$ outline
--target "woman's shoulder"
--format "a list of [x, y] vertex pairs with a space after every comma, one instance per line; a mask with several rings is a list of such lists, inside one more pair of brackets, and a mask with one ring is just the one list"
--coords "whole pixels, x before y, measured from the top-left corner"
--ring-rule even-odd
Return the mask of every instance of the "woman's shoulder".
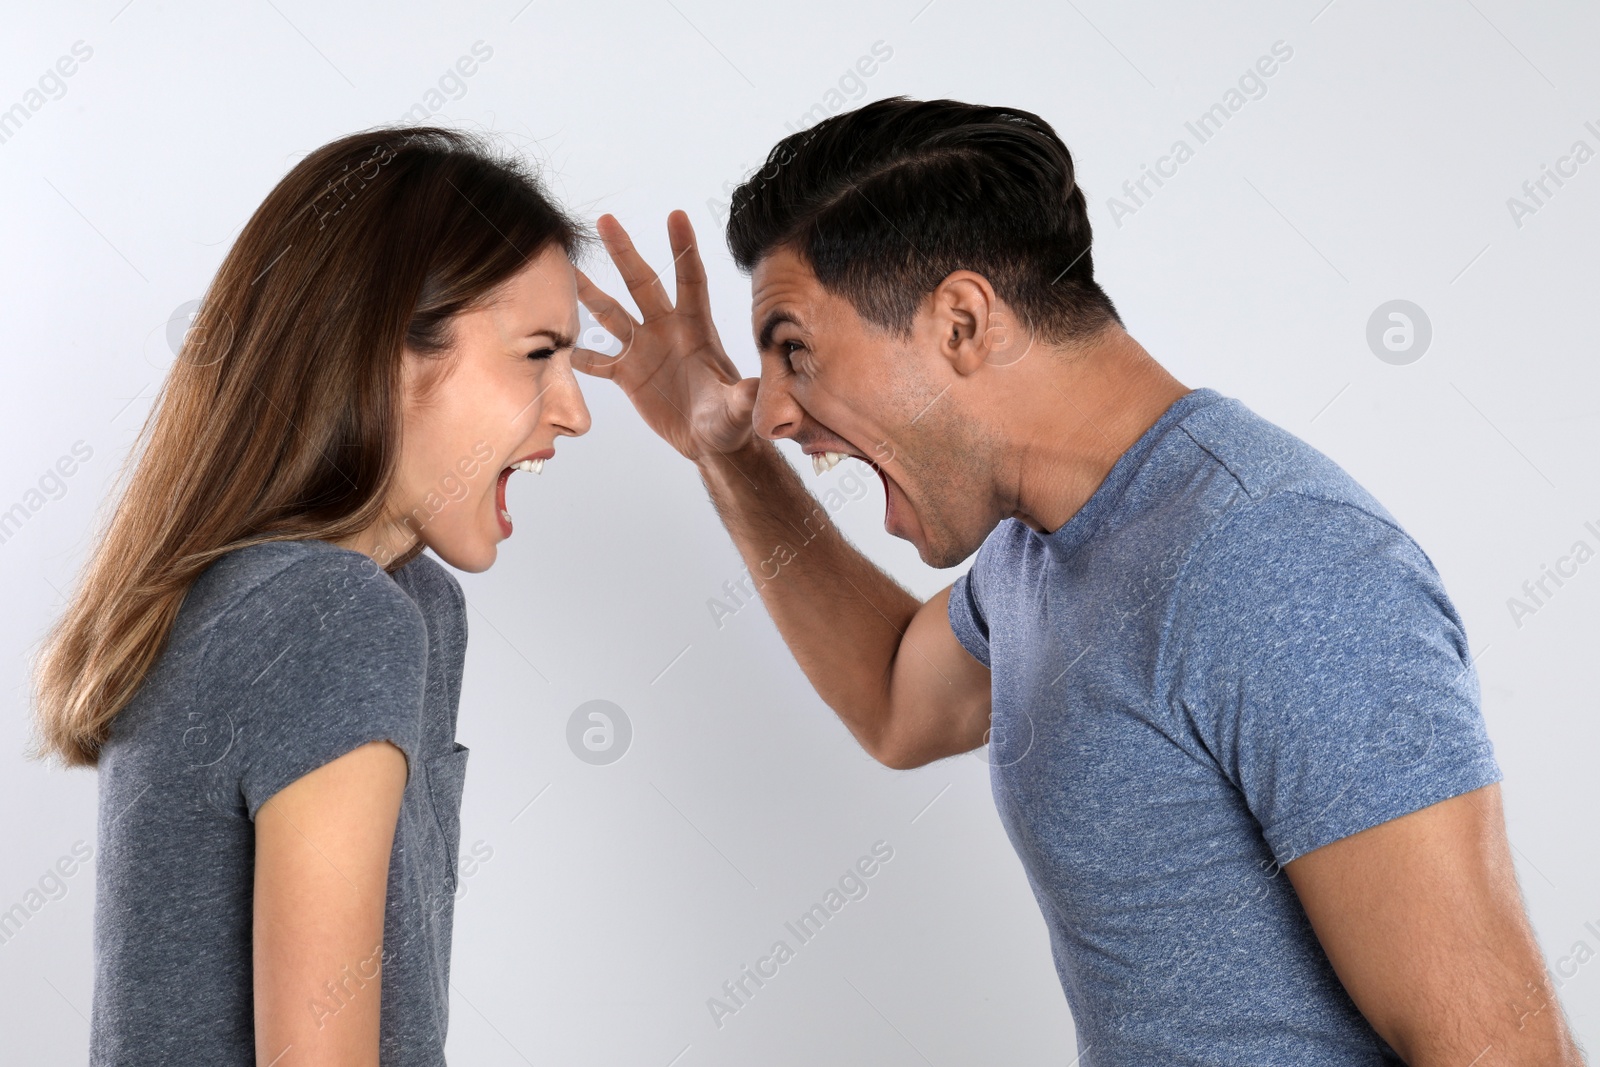
[[[350, 728], [377, 724], [406, 748], [417, 728], [425, 685], [429, 638], [427, 625], [419, 606], [368, 556], [321, 541], [279, 541], [245, 546], [220, 556], [191, 585], [158, 666], [136, 701], [114, 723], [114, 737], [127, 745], [172, 749], [172, 731], [182, 731], [181, 749], [194, 766], [233, 768], [261, 745], [295, 753], [305, 748], [294, 736], [313, 733], [310, 722], [350, 719]], [[212, 754], [218, 745], [227, 759]]]
[[370, 555], [321, 540], [302, 539], [262, 542], [235, 549], [218, 558], [196, 581], [196, 593], [213, 607], [225, 611], [264, 594], [274, 598], [303, 596], [317, 597], [333, 592], [393, 601], [392, 583], [377, 580], [388, 576]]
[[394, 573], [396, 581], [412, 599], [423, 616], [435, 642], [430, 658], [430, 671], [441, 671], [451, 692], [459, 693], [469, 629], [463, 588], [450, 568], [423, 552]]
[[293, 636], [298, 644], [309, 642], [335, 644], [356, 640], [363, 643], [387, 633], [403, 644], [426, 639], [426, 624], [418, 605], [370, 556], [322, 540], [263, 542], [237, 549], [218, 559], [196, 582], [193, 627], [207, 632], [212, 657]]
[[216, 771], [228, 783], [236, 782], [252, 818], [262, 802], [293, 780], [370, 740], [390, 740], [413, 761], [421, 751], [429, 665], [429, 628], [422, 609], [388, 572], [366, 555], [325, 542], [303, 541], [248, 546], [218, 576], [231, 594], [204, 645], [195, 704], [203, 709], [220, 709], [231, 724], [235, 743]]

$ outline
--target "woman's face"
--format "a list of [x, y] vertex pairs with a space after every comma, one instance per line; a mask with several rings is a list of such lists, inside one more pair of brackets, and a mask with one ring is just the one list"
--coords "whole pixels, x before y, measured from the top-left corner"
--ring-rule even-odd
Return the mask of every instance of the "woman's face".
[[[414, 385], [430, 364], [408, 351], [405, 357], [408, 401], [404, 415], [400, 475], [390, 500], [390, 513], [403, 531], [414, 534], [452, 567], [469, 572], [483, 572], [495, 562], [498, 542], [511, 535], [511, 524], [504, 512], [504, 484], [518, 461], [551, 461], [557, 436], [587, 433], [591, 421], [569, 360], [578, 330], [575, 272], [559, 246], [551, 245], [503, 285], [494, 304], [458, 314], [453, 320], [455, 364], [425, 402], [417, 401]], [[408, 537], [391, 558], [398, 558], [411, 543]]]

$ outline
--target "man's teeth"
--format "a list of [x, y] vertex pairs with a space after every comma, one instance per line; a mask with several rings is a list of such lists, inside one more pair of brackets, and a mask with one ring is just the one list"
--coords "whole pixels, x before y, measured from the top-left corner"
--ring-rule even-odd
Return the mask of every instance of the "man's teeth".
[[821, 475], [835, 466], [846, 457], [846, 453], [831, 451], [815, 453], [812, 456], [814, 470], [817, 475]]

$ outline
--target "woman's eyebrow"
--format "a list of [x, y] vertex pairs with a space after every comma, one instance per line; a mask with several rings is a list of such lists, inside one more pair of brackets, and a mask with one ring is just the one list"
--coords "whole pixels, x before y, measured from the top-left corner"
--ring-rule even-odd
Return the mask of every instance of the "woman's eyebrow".
[[539, 328], [531, 331], [524, 335], [522, 339], [530, 339], [542, 336], [547, 337], [553, 342], [553, 347], [560, 349], [574, 347], [577, 339], [561, 330], [546, 328]]

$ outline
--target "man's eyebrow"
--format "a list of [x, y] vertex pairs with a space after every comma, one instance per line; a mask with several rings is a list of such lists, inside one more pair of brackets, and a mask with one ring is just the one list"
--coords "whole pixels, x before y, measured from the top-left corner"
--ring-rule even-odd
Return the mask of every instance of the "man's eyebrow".
[[780, 324], [789, 323], [799, 327], [800, 323], [789, 311], [779, 309], [770, 313], [763, 323], [759, 332], [757, 344], [758, 351], [765, 351], [770, 348], [774, 332]]

